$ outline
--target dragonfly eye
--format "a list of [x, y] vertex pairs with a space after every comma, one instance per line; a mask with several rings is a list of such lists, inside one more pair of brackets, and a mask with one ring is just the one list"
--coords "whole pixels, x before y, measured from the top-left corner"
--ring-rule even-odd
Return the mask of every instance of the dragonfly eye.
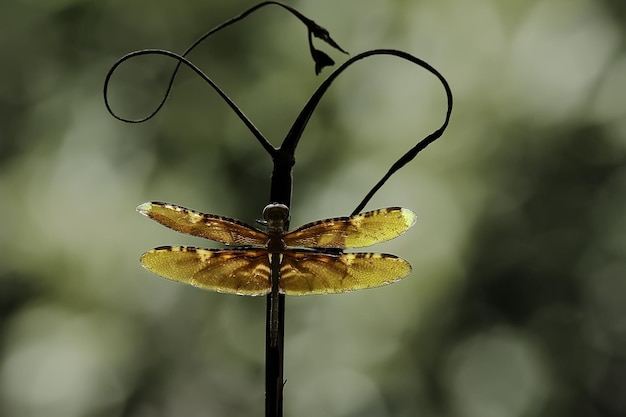
[[266, 206], [263, 211], [263, 216], [267, 224], [268, 229], [280, 228], [281, 230], [285, 224], [289, 219], [289, 209], [286, 205], [277, 203], [273, 203]]

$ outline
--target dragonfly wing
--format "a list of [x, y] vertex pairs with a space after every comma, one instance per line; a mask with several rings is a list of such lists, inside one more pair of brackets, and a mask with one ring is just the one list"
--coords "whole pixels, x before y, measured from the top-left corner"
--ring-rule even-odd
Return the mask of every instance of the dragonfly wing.
[[198, 212], [179, 206], [167, 203], [155, 202], [148, 202], [137, 207], [137, 211], [165, 226], [180, 232], [209, 239], [231, 245], [253, 245], [262, 246], [266, 244], [268, 239], [267, 234], [244, 223], [237, 220], [225, 217]]
[[201, 288], [219, 292], [243, 295], [265, 295], [271, 291], [269, 258], [266, 251], [258, 249], [227, 249], [221, 250], [213, 249], [204, 249], [182, 246], [167, 246], [153, 249], [143, 254], [140, 260], [143, 267], [156, 274], [171, 280], [192, 285]]
[[329, 254], [304, 250], [287, 250], [283, 255], [280, 273], [280, 291], [288, 295], [302, 295], [339, 293], [382, 286], [395, 282], [409, 274], [411, 270], [410, 264], [406, 261], [393, 255], [372, 253], [353, 253]]
[[349, 217], [341, 217], [317, 221], [305, 225], [286, 234], [284, 239], [287, 246], [304, 247], [337, 248], [347, 248], [368, 246], [394, 238], [403, 233], [415, 223], [416, 217], [414, 212], [403, 208], [393, 207], [366, 212]]

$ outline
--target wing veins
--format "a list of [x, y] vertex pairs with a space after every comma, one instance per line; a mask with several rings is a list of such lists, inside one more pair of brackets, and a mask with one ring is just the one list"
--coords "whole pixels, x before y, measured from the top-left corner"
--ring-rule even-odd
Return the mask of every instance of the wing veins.
[[165, 226], [179, 232], [208, 239], [230, 245], [238, 245], [263, 246], [267, 243], [268, 235], [264, 232], [235, 219], [199, 212], [180, 206], [167, 203], [155, 202], [141, 204], [137, 209], [140, 213]]
[[154, 249], [143, 254], [141, 258], [142, 266], [154, 273], [170, 280], [190, 284], [200, 288], [229, 293], [248, 295], [263, 295], [268, 293], [270, 289], [269, 263], [267, 259], [267, 252], [262, 249], [207, 249], [185, 246], [172, 247], [168, 246]]
[[410, 273], [411, 267], [406, 261], [394, 255], [373, 253], [345, 253], [334, 255], [322, 252], [314, 252], [306, 250], [295, 249], [285, 251], [281, 268], [281, 291], [286, 294], [295, 295], [338, 293], [387, 285], [404, 277]]
[[340, 217], [317, 221], [306, 224], [286, 234], [284, 238], [286, 245], [292, 247], [333, 248], [352, 248], [368, 246], [394, 238], [403, 233], [414, 224], [416, 216], [411, 210], [395, 207], [363, 213], [348, 217]]

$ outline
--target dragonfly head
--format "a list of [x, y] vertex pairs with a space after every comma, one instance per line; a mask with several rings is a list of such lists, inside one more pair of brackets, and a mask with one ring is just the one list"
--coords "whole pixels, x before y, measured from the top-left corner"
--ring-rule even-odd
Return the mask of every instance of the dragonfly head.
[[286, 205], [277, 203], [273, 203], [266, 206], [263, 211], [263, 217], [267, 225], [268, 231], [277, 230], [284, 231], [285, 227], [289, 221], [289, 209]]

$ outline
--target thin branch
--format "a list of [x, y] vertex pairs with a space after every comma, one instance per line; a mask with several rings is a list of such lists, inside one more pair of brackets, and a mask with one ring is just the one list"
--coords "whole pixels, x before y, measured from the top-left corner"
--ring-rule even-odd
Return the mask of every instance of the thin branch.
[[104, 86], [103, 90], [105, 105], [110, 114], [117, 119], [123, 121], [130, 123], [140, 123], [148, 119], [130, 120], [124, 119], [116, 115], [113, 111], [108, 100], [108, 87], [111, 78], [116, 69], [123, 63], [128, 60], [135, 57], [145, 55], [163, 55], [178, 60], [179, 64], [185, 64], [198, 75], [218, 93], [221, 97], [237, 115], [253, 134], [261, 144], [266, 151], [271, 156], [275, 154], [276, 150], [242, 111], [226, 94], [225, 92], [218, 87], [214, 81], [195, 65], [182, 56], [171, 51], [156, 49], [144, 49], [146, 50], [135, 51], [128, 54], [119, 59], [110, 69], [105, 78]]
[[360, 212], [373, 196], [392, 175], [413, 159], [422, 150], [431, 143], [440, 138], [448, 125], [453, 107], [453, 98], [451, 90], [447, 81], [436, 69], [426, 62], [412, 55], [402, 51], [390, 49], [377, 49], [361, 53], [349, 59], [334, 71], [318, 88], [309, 100], [294, 122], [280, 148], [280, 153], [294, 155], [296, 147], [309, 120], [321, 99], [338, 76], [349, 67], [356, 62], [375, 55], [389, 55], [405, 59], [425, 69], [436, 76], [444, 87], [447, 99], [447, 109], [444, 122], [438, 129], [420, 141], [392, 165], [389, 171], [383, 177], [368, 193], [351, 214], [356, 214]]

